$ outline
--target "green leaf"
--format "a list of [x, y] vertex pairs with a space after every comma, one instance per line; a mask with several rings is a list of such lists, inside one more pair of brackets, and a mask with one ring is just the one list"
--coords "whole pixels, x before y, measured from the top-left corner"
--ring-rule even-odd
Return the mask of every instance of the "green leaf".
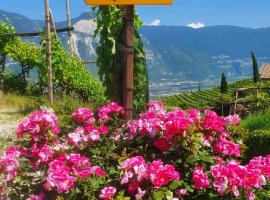
[[163, 200], [165, 196], [165, 195], [163, 191], [156, 191], [155, 193], [154, 191], [153, 198], [155, 200]]

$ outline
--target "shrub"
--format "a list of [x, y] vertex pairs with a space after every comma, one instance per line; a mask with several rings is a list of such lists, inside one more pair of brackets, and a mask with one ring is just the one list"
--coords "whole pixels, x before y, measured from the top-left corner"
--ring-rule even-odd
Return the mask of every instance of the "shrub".
[[253, 157], [262, 155], [263, 156], [270, 154], [270, 131], [268, 130], [260, 130], [249, 133], [248, 133], [245, 140], [245, 144], [246, 144], [248, 148], [247, 149], [245, 152], [245, 158], [248, 160]]
[[4, 84], [4, 91], [9, 93], [11, 92], [15, 93], [24, 94], [26, 91], [27, 83], [23, 78], [21, 75], [13, 74], [15, 73], [9, 72], [8, 71], [3, 74]]
[[80, 108], [73, 112], [68, 128], [62, 129], [59, 124], [56, 115], [52, 112], [44, 109], [35, 112], [20, 123], [17, 132], [18, 138], [25, 138], [21, 147], [9, 147], [0, 158], [1, 185], [2, 195], [7, 195], [12, 199], [82, 199], [152, 199], [156, 200], [169, 199], [228, 199], [246, 197], [253, 200], [257, 191], [262, 195], [261, 189], [265, 194], [270, 175], [270, 156], [253, 158], [248, 164], [242, 165], [237, 161], [240, 157], [242, 151], [241, 138], [235, 130], [240, 123], [239, 116], [220, 117], [214, 112], [207, 110], [203, 113], [194, 109], [185, 112], [181, 110], [166, 111], [161, 103], [151, 102], [147, 111], [139, 116], [139, 119], [124, 123], [123, 117], [125, 110], [114, 102], [101, 107], [96, 114], [88, 108]]
[[269, 124], [270, 116], [270, 111], [269, 109], [264, 111], [253, 115], [245, 119], [242, 123], [243, 127], [251, 131], [260, 130], [270, 130], [270, 122]]

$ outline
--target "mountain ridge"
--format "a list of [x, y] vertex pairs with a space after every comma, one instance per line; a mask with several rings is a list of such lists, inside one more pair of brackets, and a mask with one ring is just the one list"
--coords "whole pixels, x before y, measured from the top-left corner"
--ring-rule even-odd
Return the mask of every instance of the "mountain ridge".
[[[143, 25], [140, 30], [146, 51], [150, 85], [158, 85], [156, 89], [149, 88], [155, 90], [165, 90], [162, 92], [176, 92], [180, 87], [161, 88], [159, 84], [168, 85], [179, 85], [187, 81], [194, 82], [195, 85], [200, 82], [210, 85], [218, 84], [222, 71], [226, 74], [229, 81], [232, 81], [251, 76], [252, 70], [250, 55], [252, 49], [257, 55], [259, 64], [270, 62], [270, 55], [267, 53], [270, 52], [270, 27], [258, 28], [253, 28], [224, 25], [208, 26], [197, 29], [185, 26], [169, 26], [165, 25], [155, 26], [149, 26]], [[82, 13], [82, 15], [72, 19], [73, 24], [76, 29], [74, 35], [77, 50], [83, 60], [95, 60], [96, 56], [95, 49], [98, 45], [98, 39], [93, 36], [95, 25], [93, 19], [96, 17], [92, 14], [86, 13]], [[4, 14], [8, 15], [18, 32], [22, 31], [31, 30], [43, 29], [44, 23], [42, 20], [32, 20], [21, 15], [0, 10], [0, 21]], [[58, 34], [65, 47], [67, 47], [67, 34]], [[67, 26], [66, 21], [56, 22], [56, 26], [60, 28]], [[96, 67], [92, 65], [88, 67], [96, 73]], [[191, 88], [187, 84], [187, 89]]]

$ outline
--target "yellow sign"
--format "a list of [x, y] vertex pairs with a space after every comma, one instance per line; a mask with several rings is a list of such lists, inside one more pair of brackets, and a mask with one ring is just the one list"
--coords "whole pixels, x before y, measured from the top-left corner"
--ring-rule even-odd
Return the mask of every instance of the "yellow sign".
[[171, 5], [173, 4], [173, 0], [85, 0], [85, 3], [89, 5]]

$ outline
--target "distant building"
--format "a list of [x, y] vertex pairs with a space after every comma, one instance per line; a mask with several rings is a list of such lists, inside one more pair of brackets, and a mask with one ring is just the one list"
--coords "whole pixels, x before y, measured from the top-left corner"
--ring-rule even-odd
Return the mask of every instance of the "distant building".
[[270, 80], [270, 64], [264, 64], [261, 66], [260, 79], [263, 80]]

